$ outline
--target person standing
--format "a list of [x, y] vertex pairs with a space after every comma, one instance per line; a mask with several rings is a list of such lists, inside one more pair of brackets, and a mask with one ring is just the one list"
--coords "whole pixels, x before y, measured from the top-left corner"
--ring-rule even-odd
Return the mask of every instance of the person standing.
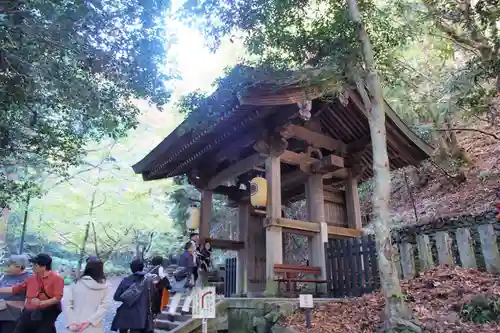
[[147, 283], [146, 278], [146, 272], [144, 272], [144, 263], [141, 259], [136, 259], [131, 262], [130, 267], [132, 274], [124, 278], [120, 283], [114, 295], [114, 300], [122, 303], [117, 310], [111, 326], [111, 331], [118, 331], [121, 333], [148, 333], [153, 332], [154, 328], [152, 309], [152, 292], [149, 286], [145, 286], [145, 288], [141, 289], [137, 299], [133, 304], [128, 304], [122, 296], [125, 292], [135, 284]]
[[164, 261], [163, 256], [156, 256], [151, 260], [153, 268], [150, 273], [158, 276], [159, 280], [157, 284], [155, 284], [154, 288], [153, 313], [155, 316], [165, 309], [168, 304], [169, 300], [169, 291], [171, 288], [171, 286], [167, 276], [167, 273], [163, 265]]
[[186, 298], [183, 304], [181, 312], [184, 314], [189, 312], [192, 298], [191, 297], [191, 292], [195, 282], [194, 279], [194, 270], [196, 267], [193, 260], [193, 254], [195, 251], [195, 247], [192, 241], [190, 241], [185, 244], [184, 248], [185, 250], [179, 260], [179, 266], [174, 273], [174, 277], [175, 281], [172, 285], [171, 291], [175, 293], [170, 302], [168, 313], [171, 317], [174, 315], [183, 295], [186, 294]]
[[190, 241], [194, 247], [194, 251], [192, 253], [194, 267], [193, 268], [193, 277], [195, 284], [198, 280], [199, 274], [200, 261], [199, 263], [200, 258], [199, 243], [199, 234], [197, 233], [191, 233], [190, 236]]
[[111, 303], [108, 296], [108, 285], [106, 281], [103, 269], [103, 263], [97, 259], [87, 260], [87, 262], [82, 277], [66, 291], [64, 303], [64, 311], [66, 315], [68, 323], [67, 327], [71, 332], [94, 333], [104, 333], [104, 329], [102, 324], [102, 320]]
[[[0, 333], [13, 333], [16, 326], [17, 322], [21, 315], [25, 303], [26, 295], [24, 292], [16, 295], [10, 295], [6, 294], [0, 295]], [[24, 270], [28, 264], [28, 258], [23, 255], [13, 255], [9, 257], [7, 272], [0, 279], [0, 288], [11, 287], [14, 285], [24, 282], [31, 274]]]
[[56, 333], [55, 323], [61, 311], [61, 300], [63, 295], [64, 285], [64, 279], [56, 273], [52, 271], [52, 258], [47, 254], [41, 253], [28, 261], [34, 264], [33, 270], [35, 274], [29, 277], [22, 282], [9, 287], [0, 288], [0, 294], [11, 294], [18, 295], [26, 292], [26, 302], [25, 307], [17, 323], [15, 333]]

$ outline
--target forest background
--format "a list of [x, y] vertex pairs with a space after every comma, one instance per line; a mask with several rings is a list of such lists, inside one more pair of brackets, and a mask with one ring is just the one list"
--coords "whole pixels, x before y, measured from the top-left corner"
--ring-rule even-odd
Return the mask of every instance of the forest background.
[[[188, 113], [195, 111], [203, 97], [212, 92], [237, 63], [276, 69], [312, 67], [328, 68], [342, 86], [360, 74], [352, 65], [353, 50], [358, 46], [345, 2], [255, 0], [239, 3], [212, 0], [180, 3], [122, 0], [110, 5], [103, 1], [58, 3], [32, 0], [1, 9], [0, 96], [3, 110], [0, 119], [0, 207], [10, 208], [3, 235], [5, 239], [4, 254], [23, 252], [47, 252], [52, 254], [58, 267], [77, 267], [87, 254], [96, 254], [106, 261], [107, 273], [124, 274], [132, 257], [177, 254], [186, 238], [185, 222], [189, 205], [199, 199], [199, 193], [182, 178], [145, 183], [130, 168], [177, 126]], [[497, 0], [468, 1], [430, 0], [365, 0], [359, 2], [363, 20], [374, 48], [377, 70], [382, 81], [384, 97], [417, 134], [436, 148], [434, 156], [420, 166], [392, 173], [393, 223], [414, 223], [448, 214], [479, 213], [492, 208], [494, 188], [500, 184], [499, 155], [500, 150], [499, 117], [500, 58], [499, 5]], [[231, 239], [236, 236], [235, 212], [222, 197], [215, 197], [212, 236]], [[285, 241], [293, 260], [305, 261], [307, 246], [300, 237], [289, 236]], [[287, 203], [287, 215], [304, 219], [304, 202]], [[369, 204], [373, 185], [369, 180], [359, 185], [362, 200]], [[371, 205], [364, 204], [365, 224], [370, 224]], [[221, 261], [227, 253], [216, 256]]]

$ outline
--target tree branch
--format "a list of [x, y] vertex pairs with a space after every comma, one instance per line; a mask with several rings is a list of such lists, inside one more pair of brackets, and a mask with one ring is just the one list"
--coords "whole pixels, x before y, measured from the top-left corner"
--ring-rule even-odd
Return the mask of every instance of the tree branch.
[[46, 222], [42, 222], [44, 225], [55, 231], [58, 235], [58, 236], [62, 237], [65, 241], [76, 247], [76, 248], [79, 252], [81, 250], [81, 246], [74, 242], [70, 240], [67, 236], [63, 234], [51, 225], [50, 224]]
[[500, 141], [500, 137], [492, 133], [477, 129], [469, 128], [448, 128], [446, 129], [437, 129], [435, 130], [441, 132], [458, 131], [462, 131], [477, 132], [487, 136], [489, 136], [499, 141]]

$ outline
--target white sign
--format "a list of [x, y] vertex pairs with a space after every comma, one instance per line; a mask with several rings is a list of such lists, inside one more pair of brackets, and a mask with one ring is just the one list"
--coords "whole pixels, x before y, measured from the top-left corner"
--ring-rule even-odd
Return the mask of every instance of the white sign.
[[314, 307], [313, 296], [312, 294], [300, 294], [299, 297], [299, 304], [300, 308], [312, 308]]
[[211, 319], [216, 318], [216, 292], [215, 287], [207, 287], [203, 288], [195, 288], [192, 293], [193, 301], [192, 317], [195, 319], [202, 319], [207, 318]]

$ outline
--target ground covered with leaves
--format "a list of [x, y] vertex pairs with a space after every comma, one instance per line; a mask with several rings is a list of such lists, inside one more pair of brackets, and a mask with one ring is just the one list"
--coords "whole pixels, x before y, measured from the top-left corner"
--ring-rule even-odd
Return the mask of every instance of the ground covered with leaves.
[[[500, 280], [499, 276], [475, 270], [452, 267], [440, 267], [426, 271], [417, 278], [402, 282], [402, 288], [415, 316], [420, 322], [424, 332], [433, 333], [458, 332], [500, 332], [500, 322], [483, 323], [493, 315], [490, 310], [479, 310], [470, 306], [480, 299], [483, 304], [487, 300], [500, 300]], [[305, 329], [305, 314], [298, 313], [284, 319], [282, 326], [290, 327], [298, 332], [319, 333], [339, 332], [344, 333], [370, 333], [377, 332], [381, 321], [381, 316], [384, 306], [384, 300], [380, 293], [375, 293], [344, 301], [333, 302], [316, 306], [312, 314], [312, 329]], [[471, 321], [471, 316], [475, 316], [476, 323]]]
[[[447, 174], [430, 162], [424, 162], [429, 179], [425, 186], [419, 187], [412, 183], [411, 176], [406, 179], [405, 174], [409, 174], [412, 167], [392, 172], [391, 211], [394, 223], [399, 225], [432, 222], [441, 217], [455, 217], [466, 214], [480, 214], [493, 209], [495, 201], [495, 190], [500, 184], [500, 131], [499, 127], [479, 126], [474, 127], [491, 135], [486, 135], [480, 132], [470, 131], [457, 131], [457, 137], [461, 146], [469, 156], [472, 164], [463, 168], [466, 180], [459, 183], [450, 180]], [[371, 214], [372, 209], [371, 192], [369, 188], [361, 199], [362, 211], [367, 215]], [[418, 218], [414, 217], [416, 211]]]

